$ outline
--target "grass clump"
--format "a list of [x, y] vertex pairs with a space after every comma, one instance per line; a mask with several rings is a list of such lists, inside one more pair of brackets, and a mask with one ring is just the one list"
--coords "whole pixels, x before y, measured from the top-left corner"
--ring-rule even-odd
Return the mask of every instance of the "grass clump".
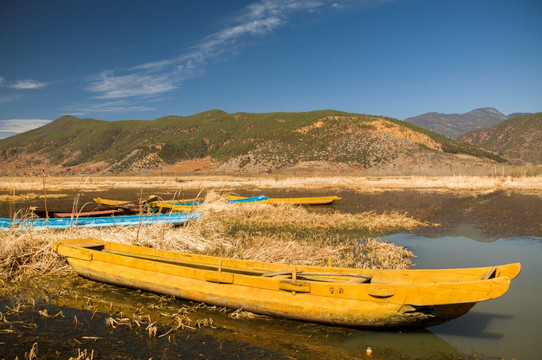
[[337, 231], [360, 231], [366, 233], [377, 233], [392, 232], [400, 230], [409, 230], [421, 226], [427, 226], [427, 223], [421, 222], [406, 215], [395, 212], [379, 214], [372, 211], [358, 214], [347, 214], [338, 212], [328, 213], [322, 213], [312, 212], [302, 207], [285, 204], [277, 205], [258, 204], [241, 206], [233, 211], [217, 214], [225, 224], [249, 227], [272, 229], [278, 226], [295, 230], [305, 230], [330, 232]]

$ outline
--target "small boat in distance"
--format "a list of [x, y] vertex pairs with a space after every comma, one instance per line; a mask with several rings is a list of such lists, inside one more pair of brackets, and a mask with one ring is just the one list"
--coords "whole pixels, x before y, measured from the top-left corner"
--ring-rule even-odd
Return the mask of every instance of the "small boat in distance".
[[119, 216], [101, 217], [65, 218], [52, 218], [46, 219], [42, 218], [32, 219], [14, 219], [0, 218], [0, 230], [15, 230], [19, 231], [51, 229], [62, 229], [90, 227], [134, 226], [155, 224], [156, 223], [165, 223], [175, 225], [180, 225], [185, 223], [190, 220], [196, 219], [202, 216], [202, 214], [196, 213], [177, 213], [173, 214], [134, 215]]
[[[321, 196], [319, 197], [303, 197], [281, 198], [268, 198], [262, 202], [266, 203], [277, 204], [287, 203], [294, 205], [327, 205], [331, 204], [337, 200], [341, 200], [341, 197], [335, 196]], [[225, 195], [226, 199], [233, 201], [245, 199], [247, 198], [245, 197], [233, 195]]]
[[170, 295], [189, 300], [220, 306], [243, 309], [251, 312], [312, 322], [377, 329], [409, 327], [426, 327], [449, 321], [468, 312], [477, 302], [490, 300], [501, 296], [508, 290], [511, 280], [517, 276], [521, 268], [519, 263], [506, 265], [475, 268], [432, 270], [377, 270], [293, 265], [224, 258], [154, 249], [92, 239], [61, 240], [52, 245], [54, 251], [65, 257], [72, 268], [81, 276], [106, 283]]
[[[205, 202], [192, 199], [190, 200], [166, 200], [150, 201], [145, 204], [149, 209], [165, 209], [173, 211], [189, 211], [195, 207], [202, 205]], [[232, 199], [226, 198], [228, 204], [241, 204], [258, 202], [262, 203], [269, 199], [263, 195], [252, 197], [245, 197]]]

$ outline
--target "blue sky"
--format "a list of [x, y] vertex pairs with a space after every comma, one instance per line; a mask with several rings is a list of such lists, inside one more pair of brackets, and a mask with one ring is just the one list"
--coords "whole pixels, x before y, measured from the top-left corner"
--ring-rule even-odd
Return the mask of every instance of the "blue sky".
[[228, 112], [292, 112], [326, 109], [387, 116], [402, 119], [427, 112], [462, 113], [481, 107], [494, 107], [504, 113], [542, 111], [542, 0], [262, 0], [258, 1], [220, 0], [108, 0], [21, 0], [0, 2], [0, 138], [43, 125], [65, 114], [104, 120], [153, 119], [168, 115], [189, 115], [212, 109], [221, 109]]

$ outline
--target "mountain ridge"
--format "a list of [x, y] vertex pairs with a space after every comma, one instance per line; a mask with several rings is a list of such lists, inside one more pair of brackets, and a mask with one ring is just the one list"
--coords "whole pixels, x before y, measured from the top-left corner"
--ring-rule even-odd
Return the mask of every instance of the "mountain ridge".
[[491, 127], [507, 119], [509, 116], [503, 114], [494, 108], [490, 107], [485, 107], [472, 110], [466, 113], [460, 114], [456, 113], [448, 114], [433, 112], [426, 113], [405, 119], [403, 121], [417, 125], [424, 128], [447, 136], [451, 138], [455, 138], [467, 132], [479, 129]]
[[166, 116], [151, 120], [137, 120], [107, 121], [64, 116], [42, 127], [0, 141], [0, 165], [12, 172], [33, 172], [42, 167], [59, 173], [87, 169], [103, 173], [121, 173], [173, 168], [183, 163], [199, 161], [202, 170], [228, 172], [273, 172], [304, 168], [321, 169], [367, 169], [381, 166], [402, 167], [424, 162], [445, 163], [465, 163], [465, 156], [478, 161], [505, 161], [502, 157], [472, 145], [459, 143], [441, 135], [412, 124], [388, 117], [349, 113], [335, 110], [323, 110], [295, 113], [284, 112], [264, 113], [228, 113], [221, 110], [211, 110], [188, 116]]
[[485, 148], [497, 152], [510, 159], [518, 161], [537, 163], [542, 163], [542, 112], [538, 113], [524, 114], [512, 117], [490, 128], [471, 131], [458, 137], [458, 141]]

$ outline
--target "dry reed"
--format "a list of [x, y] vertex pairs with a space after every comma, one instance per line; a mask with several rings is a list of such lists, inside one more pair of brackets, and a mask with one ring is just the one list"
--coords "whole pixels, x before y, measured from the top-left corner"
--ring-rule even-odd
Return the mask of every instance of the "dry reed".
[[[442, 176], [317, 176], [264, 175], [247, 177], [238, 176], [209, 175], [205, 176], [96, 176], [84, 178], [85, 191], [100, 191], [118, 188], [120, 183], [123, 188], [150, 189], [162, 188], [175, 189], [181, 187], [185, 190], [216, 189], [226, 190], [239, 189], [269, 189], [273, 188], [288, 189], [349, 189], [364, 192], [371, 192], [387, 190], [418, 190], [455, 191], [459, 190], [474, 191], [508, 190], [531, 191], [539, 192], [542, 188], [542, 176], [522, 176], [518, 177], [504, 176], [468, 176], [464, 175]], [[44, 182], [38, 177], [2, 177], [0, 181], [0, 191], [16, 190], [21, 191], [42, 191]], [[81, 185], [83, 179], [76, 177], [50, 177], [47, 182], [48, 191], [55, 191], [67, 189], [74, 189]]]
[[[349, 214], [336, 212], [330, 213], [322, 213], [310, 212], [307, 208], [285, 204], [276, 205], [264, 204], [247, 204], [245, 205], [232, 207], [232, 210], [219, 212], [215, 214], [224, 224], [235, 224], [246, 227], [269, 228], [274, 228], [278, 226], [297, 230], [334, 231], [360, 231], [372, 233], [378, 233], [409, 229], [429, 225], [397, 212], [378, 214], [374, 212], [366, 212], [358, 214]], [[202, 211], [207, 211], [204, 204]]]
[[177, 251], [216, 255], [233, 258], [250, 259], [282, 263], [294, 263], [310, 265], [327, 265], [330, 258], [334, 266], [353, 267], [408, 268], [413, 254], [403, 248], [377, 240], [365, 241], [352, 240], [338, 233], [343, 230], [367, 232], [394, 231], [427, 225], [404, 215], [367, 213], [355, 215], [334, 213], [324, 214], [311, 212], [304, 208], [284, 205], [278, 206], [263, 204], [228, 205], [219, 194], [210, 191], [203, 206], [196, 208], [205, 215], [181, 228], [158, 223], [148, 226], [116, 227], [104, 229], [88, 228], [79, 228], [64, 230], [48, 230], [5, 233], [0, 244], [0, 282], [25, 278], [30, 276], [71, 272], [63, 260], [53, 252], [50, 245], [56, 241], [69, 238], [97, 238], [109, 241]]
[[90, 355], [86, 348], [82, 351], [79, 349], [77, 349], [78, 353], [79, 354], [75, 357], [70, 357], [69, 360], [93, 360], [94, 358], [94, 350], [90, 350]]
[[29, 360], [33, 360], [38, 358], [38, 343], [36, 342], [34, 343], [33, 344], [31, 349], [27, 354], [25, 351], [25, 359]]
[[[32, 200], [42, 198], [43, 194], [36, 193], [32, 192], [28, 193], [24, 193], [16, 194], [15, 193], [7, 195], [0, 195], [0, 202], [19, 202]], [[48, 198], [60, 198], [65, 196], [65, 194], [57, 193], [46, 194]]]

